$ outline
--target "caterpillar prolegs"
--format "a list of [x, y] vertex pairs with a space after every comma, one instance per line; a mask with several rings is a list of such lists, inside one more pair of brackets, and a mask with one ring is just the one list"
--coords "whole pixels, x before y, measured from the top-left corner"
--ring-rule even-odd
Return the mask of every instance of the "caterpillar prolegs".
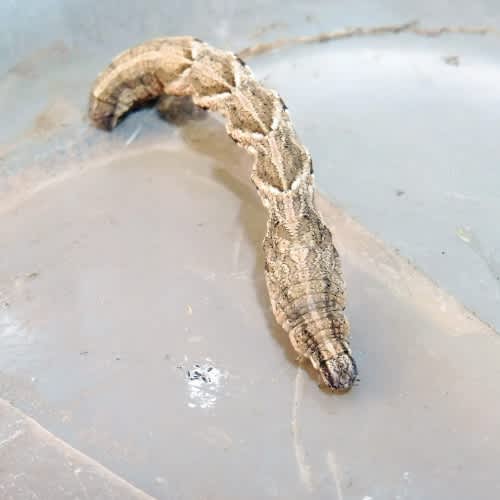
[[90, 118], [97, 127], [112, 130], [127, 111], [162, 95], [191, 96], [197, 106], [222, 114], [226, 120], [226, 132], [240, 145], [255, 157], [251, 178], [269, 215], [264, 245], [266, 282], [275, 318], [288, 334], [291, 342], [298, 354], [309, 359], [328, 387], [334, 391], [347, 391], [357, 378], [357, 370], [348, 341], [349, 325], [344, 313], [345, 306], [344, 287], [340, 259], [333, 243], [331, 233], [322, 220], [314, 202], [314, 180], [311, 156], [297, 138], [285, 103], [276, 92], [261, 86], [245, 63], [232, 53], [218, 50], [192, 37], [172, 37], [152, 40], [123, 52], [99, 75], [91, 91], [89, 110]]

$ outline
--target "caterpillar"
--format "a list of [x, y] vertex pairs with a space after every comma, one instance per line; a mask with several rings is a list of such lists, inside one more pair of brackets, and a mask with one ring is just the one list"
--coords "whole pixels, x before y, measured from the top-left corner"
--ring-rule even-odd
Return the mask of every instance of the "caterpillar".
[[345, 288], [340, 259], [330, 231], [323, 221], [314, 201], [314, 177], [311, 156], [298, 139], [285, 103], [275, 91], [266, 88], [258, 82], [245, 62], [231, 52], [221, 51], [193, 37], [167, 37], [152, 40], [129, 49], [119, 55], [98, 76], [90, 92], [89, 116], [94, 126], [111, 131], [129, 111], [161, 96], [190, 96], [196, 106], [219, 113], [225, 118], [227, 134], [255, 158], [251, 173], [251, 178], [268, 213], [267, 230], [263, 244], [265, 263], [264, 273], [272, 309], [276, 320], [288, 334], [292, 345], [300, 358], [308, 358], [325, 383], [333, 392], [344, 392], [350, 389], [357, 377], [357, 369], [349, 343], [349, 323], [345, 315]]

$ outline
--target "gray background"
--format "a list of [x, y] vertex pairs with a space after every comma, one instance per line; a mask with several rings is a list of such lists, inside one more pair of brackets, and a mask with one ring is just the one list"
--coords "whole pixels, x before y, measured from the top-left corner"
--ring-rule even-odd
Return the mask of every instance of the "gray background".
[[[160, 121], [150, 110], [132, 116], [111, 136], [94, 131], [85, 120], [86, 94], [96, 74], [118, 51], [156, 35], [192, 34], [220, 47], [235, 51], [262, 41], [357, 26], [369, 27], [418, 20], [423, 27], [500, 25], [500, 8], [493, 2], [363, 2], [230, 3], [226, 2], [122, 2], [119, 10], [109, 2], [2, 2], [0, 12], [5, 29], [0, 41], [0, 101], [4, 118], [0, 123], [1, 338], [0, 379], [2, 395], [49, 430], [119, 476], [158, 498], [490, 498], [498, 496], [498, 340], [494, 331], [500, 325], [500, 239], [496, 224], [500, 207], [498, 163], [500, 148], [496, 140], [500, 95], [499, 37], [495, 34], [424, 37], [406, 34], [361, 38], [285, 49], [248, 60], [258, 77], [283, 95], [302, 139], [312, 152], [319, 189], [339, 208], [323, 203], [324, 214], [335, 229], [346, 267], [354, 349], [361, 367], [361, 385], [344, 398], [333, 397], [316, 389], [314, 376], [298, 369], [287, 343], [270, 316], [261, 275], [260, 243], [266, 218], [248, 182], [249, 159], [229, 141], [215, 119], [193, 120], [178, 128]], [[19, 429], [7, 425], [0, 436], [1, 486], [16, 499], [35, 491], [43, 498], [64, 498], [58, 487], [48, 484], [36, 470], [28, 478], [9, 468]], [[185, 377], [194, 364], [212, 364], [219, 377], [206, 387]], [[76, 474], [61, 478], [59, 486], [84, 496]], [[1, 415], [17, 423], [18, 416], [5, 406]], [[458, 56], [458, 66], [445, 62], [447, 56]], [[113, 490], [98, 487], [95, 498]]]

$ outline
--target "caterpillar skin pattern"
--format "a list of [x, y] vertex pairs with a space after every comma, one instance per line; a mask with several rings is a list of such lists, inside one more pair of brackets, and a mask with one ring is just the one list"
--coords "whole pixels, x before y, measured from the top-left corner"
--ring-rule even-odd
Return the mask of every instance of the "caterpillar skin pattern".
[[232, 53], [218, 50], [193, 37], [168, 37], [152, 40], [121, 53], [97, 78], [91, 91], [89, 107], [90, 120], [98, 127], [111, 131], [126, 112], [160, 96], [190, 96], [198, 107], [221, 113], [226, 120], [226, 130], [230, 137], [254, 156], [251, 178], [268, 213], [267, 232], [263, 245], [265, 257], [265, 276], [271, 304], [276, 320], [288, 334], [291, 342], [300, 357], [307, 357], [331, 391], [342, 392], [349, 390], [357, 376], [357, 370], [348, 341], [349, 325], [344, 313], [345, 305], [344, 285], [340, 259], [332, 240], [332, 234], [322, 220], [314, 201], [314, 180], [311, 156], [296, 136], [286, 105], [277, 93], [261, 85], [244, 62]]

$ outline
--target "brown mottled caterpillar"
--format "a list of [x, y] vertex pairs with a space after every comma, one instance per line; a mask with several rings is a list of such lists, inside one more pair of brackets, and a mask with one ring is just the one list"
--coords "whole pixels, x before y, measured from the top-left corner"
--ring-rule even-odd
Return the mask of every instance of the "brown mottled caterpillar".
[[298, 140], [285, 104], [277, 93], [262, 86], [245, 63], [232, 53], [215, 49], [199, 40], [189, 37], [172, 37], [152, 40], [123, 52], [99, 75], [91, 91], [89, 115], [95, 125], [110, 131], [127, 111], [162, 95], [191, 96], [197, 106], [221, 113], [226, 119], [226, 133], [255, 157], [251, 176], [269, 216], [264, 244], [266, 281], [274, 314], [279, 324], [288, 332], [291, 343], [300, 356], [307, 357], [333, 391], [347, 391], [358, 375], [348, 342], [349, 325], [344, 313], [345, 306], [344, 287], [339, 256], [333, 244], [331, 232], [323, 222], [314, 202], [314, 182], [311, 156]]

